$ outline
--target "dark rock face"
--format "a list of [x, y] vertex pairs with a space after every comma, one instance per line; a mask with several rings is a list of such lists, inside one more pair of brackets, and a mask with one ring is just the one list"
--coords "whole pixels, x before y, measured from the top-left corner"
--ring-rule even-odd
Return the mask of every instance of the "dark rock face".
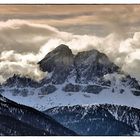
[[83, 89], [83, 92], [92, 93], [97, 94], [101, 92], [104, 88], [100, 86], [96, 85], [89, 85]]
[[11, 77], [8, 79], [7, 80], [5, 84], [3, 86], [13, 87], [16, 86], [22, 88], [27, 87], [30, 86], [28, 87], [33, 87], [37, 88], [37, 87], [41, 86], [41, 84], [31, 79], [26, 77], [22, 77], [19, 75], [13, 75], [15, 76]]
[[120, 92], [121, 94], [124, 93], [124, 89], [121, 89]]
[[51, 72], [53, 72], [51, 79], [51, 82], [54, 84], [61, 84], [68, 80], [68, 76], [71, 77], [75, 77], [75, 82], [80, 83], [87, 83], [91, 81], [96, 81], [98, 77], [99, 78], [103, 76], [108, 73], [110, 73], [117, 72], [119, 69], [119, 67], [112, 63], [105, 54], [103, 54], [96, 50], [92, 50], [84, 52], [81, 52], [76, 55], [73, 55], [71, 50], [68, 47], [68, 46], [62, 44], [62, 45], [59, 46], [51, 52], [46, 55], [44, 59], [43, 59], [38, 63], [40, 66], [41, 70]]
[[82, 52], [78, 53], [75, 57], [75, 64], [77, 75], [77, 80], [78, 82], [87, 83], [87, 81], [96, 81], [97, 77], [101, 77], [105, 75], [106, 74], [116, 72], [119, 70], [119, 67], [118, 67], [114, 64], [111, 62], [110, 61], [106, 55], [96, 50], [89, 50], [91, 51]]
[[27, 87], [23, 88], [19, 88], [15, 87], [17, 88], [12, 88], [9, 90], [10, 94], [11, 92], [13, 96], [18, 96], [18, 95], [23, 97], [27, 97], [29, 94], [28, 88]]
[[68, 46], [62, 44], [55, 49], [46, 55], [45, 58], [38, 63], [39, 64], [41, 69], [43, 70], [41, 71], [46, 71], [51, 72], [58, 66], [64, 66], [68, 67], [72, 65], [73, 63], [73, 58], [72, 60], [73, 56], [72, 52], [68, 47]]
[[[128, 135], [132, 135], [138, 130], [133, 126], [126, 122], [126, 120], [130, 120], [134, 122], [136, 120], [133, 120], [133, 116], [129, 117], [125, 116], [126, 117], [123, 122], [122, 119], [118, 119], [118, 121], [113, 115], [113, 113], [110, 113], [113, 108], [116, 108], [117, 114], [123, 117], [123, 113], [126, 112], [133, 113], [126, 109], [121, 107], [110, 105], [101, 105], [95, 106], [97, 105], [87, 106], [83, 106], [75, 105], [77, 106], [61, 107], [56, 107], [45, 111], [45, 113], [50, 115], [55, 119], [66, 127], [76, 132], [80, 135], [94, 135], [92, 136], [98, 135], [102, 136], [103, 135], [111, 135], [111, 136], [115, 135], [119, 136]], [[138, 125], [139, 127], [139, 122]]]
[[68, 46], [62, 44], [59, 46], [51, 52], [46, 55], [45, 58], [38, 63], [39, 64], [42, 71], [54, 72], [53, 73], [51, 78], [51, 82], [55, 84], [60, 84], [64, 83], [73, 67], [73, 59], [74, 61], [72, 52], [68, 47]]
[[58, 89], [53, 85], [49, 85], [47, 86], [43, 86], [41, 89], [41, 93], [39, 94], [43, 95], [47, 95], [56, 91]]
[[134, 88], [138, 90], [140, 90], [140, 85], [139, 85], [137, 80], [134, 78], [133, 78], [129, 75], [126, 76], [126, 77], [122, 79], [122, 83], [125, 85], [129, 85], [129, 87]]
[[140, 91], [132, 91], [133, 95], [138, 96], [140, 96]]
[[81, 90], [81, 86], [79, 85], [75, 85], [71, 83], [69, 84], [67, 84], [63, 89], [63, 91], [68, 92], [79, 92]]
[[77, 135], [74, 132], [64, 127], [50, 117], [45, 115], [42, 113], [30, 107], [24, 106], [16, 103], [5, 98], [0, 95], [0, 134], [3, 135], [43, 135]]
[[21, 95], [21, 96], [25, 97], [28, 96], [28, 89], [22, 89], [20, 93]]
[[11, 92], [13, 96], [17, 96], [20, 92], [21, 91], [17, 88], [15, 88], [10, 91]]

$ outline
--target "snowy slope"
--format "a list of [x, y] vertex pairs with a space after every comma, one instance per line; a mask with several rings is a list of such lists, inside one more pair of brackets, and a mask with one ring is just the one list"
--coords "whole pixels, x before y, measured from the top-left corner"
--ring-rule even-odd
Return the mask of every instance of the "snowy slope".
[[47, 95], [41, 96], [38, 95], [38, 89], [35, 90], [35, 89], [28, 88], [29, 92], [33, 92], [35, 94], [31, 95], [29, 94], [28, 96], [24, 97], [20, 95], [14, 96], [8, 90], [10, 89], [7, 89], [7, 91], [3, 92], [3, 96], [4, 96], [14, 101], [25, 105], [30, 106], [42, 111], [56, 106], [64, 106], [83, 105], [104, 104], [106, 103], [111, 104], [124, 105], [133, 107], [138, 108], [140, 108], [140, 104], [139, 99], [140, 101], [140, 96], [137, 96], [133, 95], [129, 88], [125, 88], [125, 89], [124, 93], [121, 94], [120, 92], [116, 91], [112, 92], [112, 88], [106, 89], [104, 89], [98, 94], [79, 92], [65, 92], [60, 88], [64, 85], [55, 86], [57, 87], [57, 90], [53, 93]]

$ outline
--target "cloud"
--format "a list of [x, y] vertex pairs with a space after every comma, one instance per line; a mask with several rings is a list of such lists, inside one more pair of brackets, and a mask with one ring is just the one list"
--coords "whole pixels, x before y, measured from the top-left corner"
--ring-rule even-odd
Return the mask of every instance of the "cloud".
[[25, 54], [25, 55], [18, 53], [17, 53], [13, 51], [5, 51], [1, 53], [0, 58], [0, 82], [3, 82], [8, 78], [14, 75], [14, 74], [18, 74], [24, 76], [29, 77], [38, 81], [42, 79], [42, 78], [46, 76], [47, 73], [45, 73], [41, 71], [40, 70], [37, 64], [38, 59], [37, 55], [35, 55], [31, 53]]
[[35, 24], [22, 20], [9, 20], [5, 22], [0, 22], [0, 73], [0, 82], [3, 82], [14, 74], [18, 74], [24, 76], [30, 77], [34, 79], [39, 80], [46, 76], [46, 74], [39, 70], [37, 63], [40, 60], [45, 56], [38, 52], [43, 44], [44, 44], [52, 38], [58, 38], [58, 39], [62, 37], [67, 40], [67, 37], [72, 35], [71, 34], [63, 32], [59, 32], [57, 29], [47, 25]]
[[[0, 8], [0, 18], [1, 20], [16, 19], [14, 18], [33, 21], [35, 23], [42, 23], [50, 25], [54, 27], [63, 28], [67, 29], [67, 27], [70, 28], [70, 26], [77, 26], [77, 28], [75, 28], [74, 33], [78, 33], [78, 31], [86, 25], [88, 25], [92, 26], [97, 25], [104, 29], [105, 35], [109, 33], [116, 32], [123, 35], [129, 35], [133, 33], [137, 30], [135, 27], [139, 28], [140, 22], [139, 14], [140, 10], [140, 5], [15, 5], [11, 6], [7, 5], [1, 5]], [[102, 35], [102, 31], [101, 33], [96, 30], [98, 34]], [[87, 32], [83, 30], [83, 35]], [[70, 30], [73, 31], [73, 29]]]
[[133, 37], [134, 38], [129, 38], [122, 42], [122, 44], [120, 46], [119, 50], [120, 54], [123, 54], [125, 56], [123, 60], [120, 60], [123, 62], [122, 69], [123, 70], [126, 72], [130, 73], [133, 76], [140, 80], [140, 32], [136, 32]]
[[93, 48], [98, 50], [106, 54], [110, 59], [112, 61], [122, 68], [123, 71], [130, 74], [140, 80], [140, 66], [139, 68], [140, 62], [140, 32], [135, 32], [133, 36], [130, 38], [123, 39], [119, 34], [115, 33], [110, 34], [105, 37], [101, 37], [90, 35], [76, 35], [69, 33], [65, 32], [61, 32], [55, 28], [47, 25], [35, 24], [26, 21], [20, 20], [11, 20], [9, 21], [0, 23], [0, 43], [2, 44], [3, 48], [0, 45], [0, 52], [1, 50], [0, 59], [0, 80], [1, 82], [5, 81], [8, 77], [10, 77], [14, 74], [20, 74], [24, 76], [30, 77], [34, 79], [39, 80], [46, 76], [48, 74], [40, 71], [37, 64], [45, 55], [56, 47], [63, 43], [64, 44], [68, 45], [73, 52], [75, 54], [82, 51], [90, 50]]
[[20, 53], [25, 52], [35, 52], [37, 53], [40, 47], [41, 46], [51, 37], [61, 37], [61, 33], [57, 29], [47, 25], [35, 24], [31, 23], [27, 21], [21, 20], [9, 20], [5, 22], [0, 22], [0, 52], [7, 50], [14, 50], [20, 52]]
[[140, 56], [140, 32], [136, 32], [132, 38], [122, 39], [119, 35], [119, 34], [112, 33], [105, 37], [101, 37], [85, 35], [73, 35], [73, 38], [70, 39], [66, 41], [62, 39], [50, 39], [45, 45], [41, 47], [40, 52], [44, 57], [45, 53], [44, 52], [48, 53], [49, 52], [62, 43], [68, 45], [71, 50], [72, 48], [73, 53], [75, 54], [79, 52], [93, 49], [93, 48], [98, 50], [101, 52], [105, 53], [109, 58], [112, 61], [117, 65], [121, 67], [122, 70], [128, 74], [132, 75], [134, 77], [138, 80], [140, 80]]

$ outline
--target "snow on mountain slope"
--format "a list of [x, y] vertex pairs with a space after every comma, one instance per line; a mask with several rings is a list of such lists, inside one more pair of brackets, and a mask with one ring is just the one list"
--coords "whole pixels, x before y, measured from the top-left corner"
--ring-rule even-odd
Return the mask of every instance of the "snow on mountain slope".
[[4, 96], [14, 101], [25, 105], [30, 106], [42, 111], [56, 106], [64, 106], [83, 105], [102, 104], [109, 103], [107, 104], [111, 104], [124, 105], [129, 106], [137, 108], [140, 108], [140, 104], [139, 99], [140, 101], [140, 96], [134, 96], [130, 90], [131, 89], [125, 88], [125, 91], [121, 94], [120, 92], [116, 91], [112, 92], [112, 88], [106, 89], [104, 89], [98, 94], [78, 92], [63, 92], [65, 91], [61, 90], [61, 86], [64, 86], [62, 85], [56, 86], [57, 90], [55, 92], [44, 96], [38, 95], [39, 92], [37, 88], [35, 91], [34, 89], [28, 88], [29, 91], [34, 93], [33, 95], [29, 95], [25, 97], [21, 96], [22, 95], [13, 96], [8, 90], [8, 88], [6, 92], [3, 92], [3, 96]]

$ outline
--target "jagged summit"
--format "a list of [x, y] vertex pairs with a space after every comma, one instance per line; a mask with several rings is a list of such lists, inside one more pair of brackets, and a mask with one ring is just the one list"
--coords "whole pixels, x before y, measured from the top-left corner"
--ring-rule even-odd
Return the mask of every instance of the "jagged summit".
[[60, 52], [64, 54], [65, 55], [72, 54], [72, 52], [70, 48], [66, 45], [64, 44], [62, 44], [60, 45], [53, 50], [55, 52]]
[[63, 44], [61, 44], [56, 48], [45, 56], [38, 64], [40, 65], [40, 69], [44, 71], [51, 72], [52, 72], [52, 75], [51, 80], [53, 83], [60, 84], [64, 83], [67, 79], [68, 81], [68, 77], [75, 77], [75, 81], [78, 82], [82, 83], [82, 82], [86, 83], [90, 81], [94, 81], [98, 78], [96, 77], [101, 77], [106, 74], [109, 73], [117, 72], [119, 69], [119, 67], [112, 63], [109, 59], [105, 54], [101, 53], [97, 50], [94, 49], [89, 51], [80, 52], [76, 55], [72, 54], [72, 52], [69, 48], [69, 47]]
[[60, 84], [64, 83], [65, 79], [67, 79], [67, 77], [72, 69], [73, 69], [74, 59], [74, 55], [73, 55], [71, 50], [68, 47], [68, 46], [62, 44], [56, 48], [45, 56], [45, 58], [41, 60], [38, 64], [39, 64], [42, 71], [46, 71], [50, 72], [48, 73], [53, 72], [52, 78], [51, 82], [52, 81], [53, 83]]
[[62, 44], [56, 48], [45, 56], [44, 59], [43, 59], [38, 63], [40, 66], [41, 70], [51, 72], [57, 67], [62, 66], [67, 66], [67, 67], [73, 64], [73, 56], [72, 52], [68, 47], [68, 46]]
[[109, 60], [109, 59], [105, 54], [101, 53], [98, 51], [94, 49], [89, 51], [79, 52], [75, 57], [75, 65], [78, 77], [78, 81], [82, 82], [82, 81], [87, 83], [87, 81], [92, 81], [96, 80], [97, 77], [101, 77], [109, 73], [111, 73], [118, 72], [119, 68], [118, 66], [117, 66]]
[[84, 61], [85, 57], [88, 61], [88, 63], [96, 63], [94, 62], [99, 63], [106, 64], [110, 64], [111, 62], [107, 56], [108, 55], [106, 55], [103, 53], [102, 53], [95, 49], [94, 49], [87, 51], [79, 52], [75, 57], [83, 60], [84, 62], [85, 60]]

